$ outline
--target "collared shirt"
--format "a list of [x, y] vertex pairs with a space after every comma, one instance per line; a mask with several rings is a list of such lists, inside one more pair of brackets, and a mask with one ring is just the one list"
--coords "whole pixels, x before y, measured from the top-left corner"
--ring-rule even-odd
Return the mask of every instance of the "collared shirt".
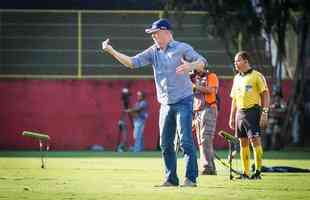
[[207, 60], [200, 55], [188, 44], [172, 40], [167, 46], [165, 50], [162, 50], [155, 45], [155, 44], [150, 47], [142, 52], [133, 57], [133, 64], [134, 68], [136, 68], [151, 64], [153, 68], [157, 94], [157, 100], [162, 104], [173, 104], [178, 102], [186, 97], [193, 95], [192, 88], [192, 84], [188, 74], [176, 74], [176, 68], [182, 64], [181, 60], [182, 58], [187, 61], [190, 62], [201, 60], [207, 64]]
[[252, 71], [243, 75], [239, 73], [235, 77], [233, 81], [233, 84], [230, 96], [236, 100], [236, 105], [238, 110], [241, 109], [245, 109], [250, 108], [256, 105], [261, 105], [261, 99], [260, 94], [264, 91], [268, 91], [268, 87], [265, 79], [263, 75], [259, 72], [255, 70], [252, 70]]

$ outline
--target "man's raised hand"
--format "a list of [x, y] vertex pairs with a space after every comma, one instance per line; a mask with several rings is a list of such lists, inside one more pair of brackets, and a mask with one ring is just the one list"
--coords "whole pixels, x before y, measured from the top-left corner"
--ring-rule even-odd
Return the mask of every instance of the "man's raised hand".
[[176, 73], [179, 74], [184, 74], [188, 73], [194, 69], [195, 68], [194, 65], [186, 61], [182, 58], [181, 61], [183, 63], [176, 68]]
[[110, 46], [111, 48], [111, 45], [109, 45], [109, 40], [110, 42], [109, 38], [107, 39], [103, 42], [102, 43], [102, 50], [107, 51]]

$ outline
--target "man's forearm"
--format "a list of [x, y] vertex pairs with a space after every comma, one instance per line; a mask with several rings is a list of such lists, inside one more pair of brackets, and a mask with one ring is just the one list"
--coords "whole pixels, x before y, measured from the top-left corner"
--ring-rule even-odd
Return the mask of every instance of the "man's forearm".
[[265, 108], [269, 108], [270, 102], [270, 98], [269, 91], [265, 90], [267, 91], [264, 91], [261, 95], [261, 99], [262, 107]]
[[133, 65], [132, 58], [126, 55], [119, 52], [112, 48], [110, 48], [110, 49], [106, 51], [110, 54], [121, 63], [127, 67], [129, 68], [133, 68]]
[[232, 99], [231, 105], [230, 120], [234, 119], [236, 114], [236, 109], [237, 111], [235, 99]]
[[142, 110], [141, 107], [135, 107], [127, 109], [128, 112], [140, 112]]

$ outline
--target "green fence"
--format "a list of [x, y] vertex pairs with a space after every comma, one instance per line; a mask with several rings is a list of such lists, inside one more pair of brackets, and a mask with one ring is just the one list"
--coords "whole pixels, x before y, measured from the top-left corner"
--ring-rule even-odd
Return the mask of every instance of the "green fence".
[[[152, 67], [148, 66], [138, 70], [128, 70], [101, 50], [101, 42], [109, 37], [115, 48], [128, 55], [134, 55], [151, 45], [152, 41], [150, 37], [144, 33], [144, 29], [153, 21], [157, 19], [159, 15], [159, 11], [151, 11], [147, 12], [139, 11], [88, 11], [26, 10], [0, 10], [0, 77], [49, 77], [64, 78], [115, 77], [119, 78], [124, 77], [152, 77]], [[174, 35], [175, 39], [189, 43], [194, 46], [196, 50], [208, 58], [208, 61], [221, 76], [232, 76], [232, 62], [225, 52], [224, 46], [222, 42], [209, 36], [204, 32], [201, 24], [204, 14], [200, 12], [189, 12], [184, 15], [181, 25], [177, 25], [177, 21], [172, 20], [174, 25]]]

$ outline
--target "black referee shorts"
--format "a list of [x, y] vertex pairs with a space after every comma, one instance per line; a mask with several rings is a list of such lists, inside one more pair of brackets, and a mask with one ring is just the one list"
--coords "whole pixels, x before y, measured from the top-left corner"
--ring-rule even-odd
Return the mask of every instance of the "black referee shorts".
[[261, 111], [260, 106], [256, 105], [252, 107], [247, 109], [240, 109], [237, 113], [236, 119], [236, 123], [237, 127], [236, 126], [237, 136], [238, 138], [242, 138], [246, 137], [250, 138], [261, 135], [260, 134], [260, 126], [259, 126]]

